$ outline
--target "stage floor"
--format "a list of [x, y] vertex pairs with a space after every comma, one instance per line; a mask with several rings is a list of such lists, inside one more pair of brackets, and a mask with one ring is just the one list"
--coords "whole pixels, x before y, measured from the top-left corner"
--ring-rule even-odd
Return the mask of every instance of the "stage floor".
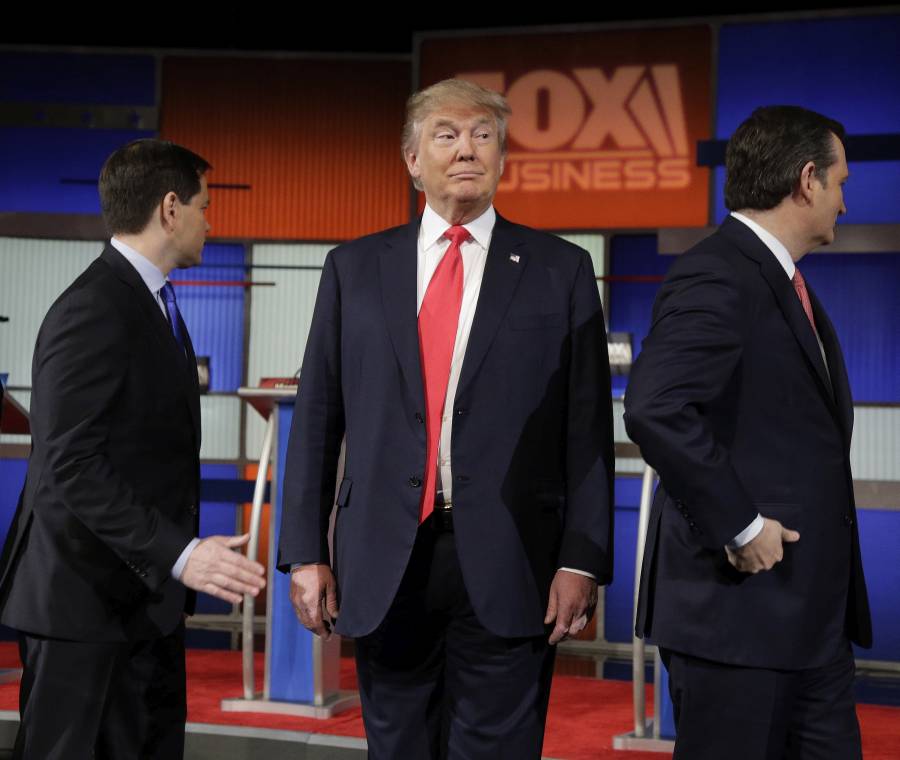
[[[223, 712], [220, 708], [221, 699], [242, 696], [240, 652], [192, 649], [188, 651], [188, 726], [187, 755], [191, 760], [227, 757], [231, 760], [254, 758], [304, 760], [348, 760], [365, 757], [364, 731], [359, 707], [324, 720], [254, 713]], [[659, 760], [667, 755], [653, 752], [612, 750], [612, 737], [633, 730], [630, 681], [595, 677], [604, 671], [603, 663], [588, 657], [560, 656], [553, 682], [543, 756], [563, 760]], [[900, 755], [900, 710], [897, 706], [862, 704], [858, 706], [866, 760], [896, 760]], [[18, 682], [0, 684], [0, 749], [10, 748], [17, 718]], [[0, 667], [18, 667], [18, 652], [13, 642], [0, 643]], [[341, 688], [357, 688], [352, 658], [341, 658]], [[262, 685], [262, 655], [257, 655], [256, 682]], [[898, 693], [896, 689], [881, 688], [889, 701]], [[652, 706], [652, 694], [649, 686], [647, 704]], [[617, 671], [628, 672], [621, 665]]]

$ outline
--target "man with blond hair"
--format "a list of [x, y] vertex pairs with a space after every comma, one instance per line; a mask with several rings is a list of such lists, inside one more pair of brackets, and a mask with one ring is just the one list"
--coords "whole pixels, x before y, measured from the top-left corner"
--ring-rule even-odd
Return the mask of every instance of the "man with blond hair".
[[[597, 584], [611, 580], [613, 452], [609, 373], [603, 316], [589, 254], [560, 238], [505, 221], [492, 207], [506, 154], [507, 104], [503, 96], [462, 80], [445, 80], [410, 97], [401, 150], [413, 182], [426, 196], [425, 212], [412, 223], [339, 246], [326, 259], [306, 351], [286, 464], [278, 566], [292, 572], [291, 598], [302, 624], [323, 637], [333, 631], [355, 638], [359, 684], [371, 758], [539, 758], [556, 643], [586, 626], [597, 600]], [[338, 489], [333, 551], [327, 545], [341, 439], [346, 441], [345, 475]]]

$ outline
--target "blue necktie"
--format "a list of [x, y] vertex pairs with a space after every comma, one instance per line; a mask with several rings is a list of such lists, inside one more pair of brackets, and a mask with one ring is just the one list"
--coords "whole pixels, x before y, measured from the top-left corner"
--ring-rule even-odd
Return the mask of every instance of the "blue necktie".
[[171, 282], [167, 281], [159, 292], [162, 299], [165, 305], [175, 339], [182, 353], [186, 355], [184, 338], [181, 327], [181, 319], [176, 300], [174, 289]]

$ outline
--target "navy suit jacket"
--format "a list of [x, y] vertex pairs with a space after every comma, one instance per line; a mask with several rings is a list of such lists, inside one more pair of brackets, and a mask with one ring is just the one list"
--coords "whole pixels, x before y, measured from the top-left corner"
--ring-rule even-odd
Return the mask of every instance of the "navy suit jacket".
[[[676, 260], [665, 279], [654, 305], [652, 327], [633, 369], [625, 399], [627, 431], [661, 479], [652, 507], [641, 580], [636, 633], [676, 651], [731, 664], [784, 669], [816, 667], [834, 660], [846, 645], [847, 636], [865, 646], [871, 645], [871, 624], [861, 561], [849, 457], [853, 410], [845, 366], [834, 328], [812, 290], [810, 296], [828, 367], [796, 293], [778, 260], [747, 226], [730, 216], [716, 233]], [[770, 571], [748, 576], [729, 565], [724, 548], [759, 513], [801, 533], [799, 542], [785, 545], [784, 559]]]
[[31, 408], [32, 448], [24, 489], [0, 559], [1, 622], [26, 633], [78, 641], [119, 641], [155, 638], [172, 632], [192, 606], [194, 594], [170, 576], [172, 566], [197, 530], [199, 478], [200, 416], [196, 361], [188, 338], [187, 359], [180, 352], [168, 322], [135, 268], [117, 251], [109, 246], [52, 305], [40, 329], [34, 354]]
[[[612, 580], [613, 456], [610, 385], [604, 321], [590, 258], [584, 250], [551, 235], [510, 223], [497, 216], [453, 410], [452, 460], [455, 539], [465, 584], [480, 622], [495, 634], [508, 637], [541, 635], [551, 579], [560, 566], [589, 571], [603, 584]], [[423, 389], [418, 344], [416, 298], [418, 221], [336, 247], [325, 263], [303, 365], [287, 456], [278, 565], [286, 571], [292, 563], [331, 562], [337, 576], [341, 609], [336, 631], [354, 637], [368, 634], [381, 623], [397, 591], [416, 537], [426, 448]], [[345, 474], [338, 490], [333, 557], [329, 555], [327, 532], [334, 499], [338, 452], [346, 435]]]

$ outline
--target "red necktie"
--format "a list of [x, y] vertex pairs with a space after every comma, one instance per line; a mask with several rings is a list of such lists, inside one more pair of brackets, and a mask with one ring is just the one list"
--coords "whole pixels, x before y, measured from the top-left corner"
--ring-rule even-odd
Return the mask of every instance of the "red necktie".
[[453, 225], [442, 235], [451, 241], [428, 285], [418, 316], [419, 345], [424, 384], [426, 408], [426, 433], [427, 439], [425, 481], [419, 513], [419, 522], [423, 523], [433, 510], [436, 492], [437, 458], [442, 420], [463, 292], [463, 264], [460, 245], [470, 237], [468, 231], [463, 226]]
[[814, 333], [817, 333], [815, 322], [811, 305], [804, 278], [797, 267], [791, 280], [799, 298], [804, 311], [813, 329]]

